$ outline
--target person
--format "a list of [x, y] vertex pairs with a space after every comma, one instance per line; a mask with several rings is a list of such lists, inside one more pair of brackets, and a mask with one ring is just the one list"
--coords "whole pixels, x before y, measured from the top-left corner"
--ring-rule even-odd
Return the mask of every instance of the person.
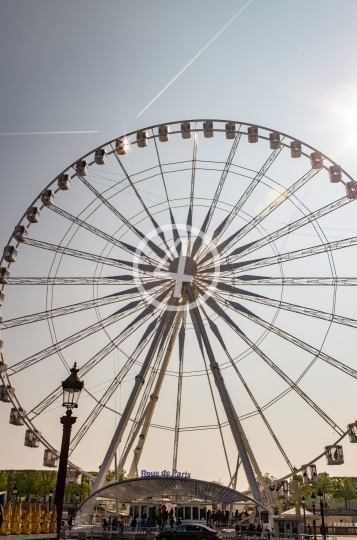
[[238, 523], [236, 523], [235, 527], [236, 535], [239, 536], [240, 534], [240, 527]]
[[155, 525], [154, 519], [153, 519], [152, 515], [148, 518], [147, 525], [149, 528], [153, 528]]
[[130, 524], [131, 528], [132, 526], [132, 531], [134, 531], [137, 526], [137, 519], [135, 515], [134, 516]]
[[177, 527], [177, 523], [174, 521], [172, 525], [172, 529], [175, 530]]
[[108, 520], [108, 530], [110, 531], [112, 528], [112, 520], [111, 515]]
[[103, 530], [107, 530], [108, 526], [108, 523], [106, 518], [104, 517], [102, 521], [102, 524]]
[[119, 522], [120, 536], [123, 537], [124, 525], [124, 519], [125, 518], [121, 517]]
[[266, 526], [265, 530], [268, 540], [270, 540], [271, 532], [271, 530], [269, 526]]
[[145, 517], [144, 516], [146, 515], [144, 515], [141, 520], [140, 522], [140, 526], [141, 528], [145, 528], [147, 525], [147, 521]]
[[68, 520], [68, 524], [69, 530], [71, 530], [73, 526], [73, 518], [71, 515], [70, 518]]
[[260, 536], [261, 536], [262, 530], [261, 524], [259, 522], [258, 524], [256, 530], [257, 535]]

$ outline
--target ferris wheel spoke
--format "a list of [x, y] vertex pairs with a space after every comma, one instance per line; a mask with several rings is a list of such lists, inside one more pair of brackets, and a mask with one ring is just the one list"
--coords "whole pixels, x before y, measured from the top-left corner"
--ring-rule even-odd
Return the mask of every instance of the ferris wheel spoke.
[[[231, 274], [234, 270], [241, 269], [247, 271], [262, 267], [274, 265], [315, 255], [357, 245], [357, 236], [336, 241], [323, 243], [319, 245], [290, 252], [269, 257], [234, 263], [220, 265], [220, 270], [224, 277]], [[208, 268], [204, 268], [198, 272], [200, 273], [212, 273], [215, 269], [213, 266]]]
[[[260, 170], [256, 175], [248, 187], [228, 215], [215, 230], [213, 234], [212, 240], [210, 243], [202, 253], [202, 255], [205, 255], [207, 251], [212, 251], [212, 249], [216, 247], [220, 239], [229, 226], [231, 224], [250, 196], [277, 158], [284, 147], [280, 145], [280, 148], [275, 149], [271, 154]], [[205, 257], [200, 260], [201, 265], [206, 258]]]
[[274, 299], [251, 292], [240, 289], [225, 283], [219, 282], [217, 284], [217, 288], [225, 293], [233, 294], [235, 297], [269, 306], [274, 308], [283, 309], [287, 311], [336, 323], [357, 328], [357, 320], [342, 316], [337, 315], [333, 313], [323, 312], [319, 310], [309, 308]]
[[[129, 268], [133, 268], [134, 264], [129, 261], [124, 261], [100, 256], [70, 248], [32, 239], [26, 239], [26, 245], [43, 249], [55, 252], [55, 253], [88, 260], [94, 262], [105, 265], [114, 266], [126, 270]], [[156, 266], [138, 263], [137, 268], [143, 272], [150, 273], [154, 271]]]
[[284, 339], [306, 351], [315, 356], [325, 361], [325, 362], [352, 377], [357, 379], [357, 371], [330, 356], [322, 351], [295, 337], [272, 324], [262, 319], [246, 308], [238, 303], [230, 300], [226, 300], [216, 294], [215, 297], [221, 303], [239, 313], [245, 317], [253, 321], [264, 328], [274, 333]]
[[[243, 341], [257, 354], [261, 357], [264, 362], [270, 367], [308, 404], [320, 417], [338, 433], [342, 435], [344, 432], [315, 402], [291, 379], [253, 342], [248, 337], [235, 323], [216, 301], [212, 298], [208, 298], [207, 303], [212, 310], [219, 315], [224, 322], [229, 325], [236, 334], [240, 336]], [[226, 301], [222, 304], [226, 306]], [[222, 299], [218, 299], [222, 302]]]
[[330, 214], [334, 211], [339, 209], [352, 201], [346, 197], [343, 197], [335, 202], [308, 214], [299, 219], [256, 241], [249, 243], [234, 250], [234, 251], [227, 255], [227, 259], [230, 261], [236, 260], [275, 241], [280, 238], [291, 233], [296, 230], [326, 215]]
[[179, 442], [181, 409], [182, 397], [183, 370], [184, 362], [184, 353], [186, 333], [186, 321], [187, 313], [185, 310], [182, 322], [178, 337], [179, 345], [179, 366], [178, 377], [177, 394], [176, 403], [175, 426], [174, 444], [173, 459], [173, 469], [177, 469], [177, 462]]
[[80, 428], [72, 439], [70, 447], [70, 452], [73, 452], [103, 410], [114, 393], [123, 381], [133, 365], [137, 362], [138, 358], [144, 349], [148, 342], [157, 325], [159, 318], [157, 318], [151, 322], [145, 330], [135, 350], [123, 366], [118, 374], [108, 388], [104, 393]]
[[118, 247], [122, 249], [131, 255], [135, 254], [137, 256], [142, 258], [151, 265], [155, 265], [158, 263], [139, 250], [135, 247], [128, 244], [122, 241], [118, 240], [77, 217], [74, 216], [62, 209], [52, 204], [49, 208], [56, 213], [85, 229], [91, 232], [97, 236], [104, 239], [109, 243]]
[[186, 223], [188, 230], [188, 239], [187, 254], [190, 255], [191, 247], [191, 237], [192, 237], [190, 228], [192, 227], [193, 219], [193, 213], [194, 197], [195, 187], [196, 173], [197, 159], [198, 137], [197, 124], [196, 122], [194, 133], [193, 155], [192, 160], [191, 173], [190, 196], [190, 200], [188, 213]]
[[198, 322], [194, 311], [190, 309], [190, 314], [192, 323], [195, 331], [197, 340], [200, 348], [202, 358], [204, 363], [206, 375], [214, 408], [218, 429], [219, 427], [220, 436], [223, 449], [230, 478], [232, 477], [229, 460], [224, 439], [223, 435], [222, 426], [219, 416], [216, 403], [208, 370], [207, 363], [203, 347], [202, 338], [200, 331]]
[[[141, 319], [141, 324], [131, 328], [125, 334], [121, 333], [91, 358], [83, 365], [81, 367], [79, 371], [79, 376], [83, 376], [95, 367], [113, 351], [113, 350], [118, 349], [127, 357], [127, 356], [118, 346], [137, 330], [141, 326], [147, 322], [152, 316], [151, 312]], [[62, 395], [62, 387], [60, 386], [34, 407], [32, 409], [28, 414], [28, 415], [32, 414], [34, 418], [43, 412]], [[142, 342], [148, 338], [155, 328], [157, 323], [158, 319], [154, 319], [148, 326], [139, 342], [138, 347]]]
[[[115, 157], [118, 163], [126, 177], [130, 185], [150, 220], [157, 232], [159, 237], [162, 239], [168, 249], [164, 233], [161, 229], [156, 221], [153, 217], [146, 205], [144, 201], [132, 180], [130, 176], [127, 172], [122, 162], [116, 153], [114, 152]], [[154, 138], [155, 146], [156, 144], [156, 139]], [[161, 163], [160, 168], [161, 170]]]
[[262, 419], [274, 441], [286, 462], [289, 467], [292, 472], [294, 468], [290, 461], [281, 444], [276, 436], [265, 415], [262, 409], [259, 405], [250, 389], [237, 366], [236, 365], [227, 348], [219, 330], [218, 326], [213, 322], [209, 316], [205, 313], [206, 318], [209, 324], [211, 330], [221, 345], [232, 366], [242, 383], [250, 398], [255, 406], [257, 411]]
[[[233, 144], [221, 175], [221, 177], [214, 196], [210, 207], [203, 223], [200, 230], [204, 235], [208, 229], [214, 214], [219, 198], [223, 188], [231, 166], [233, 160], [241, 138], [240, 126], [239, 126], [235, 136]], [[191, 256], [194, 257], [199, 251], [201, 247], [203, 239], [200, 235], [195, 240], [192, 250]]]
[[[3, 321], [0, 325], [1, 329], [7, 329], [44, 320], [77, 312], [111, 304], [117, 302], [126, 300], [128, 295], [133, 299], [141, 296], [142, 292], [135, 287], [111, 295], [62, 307], [33, 314]], [[163, 281], [161, 280], [154, 282], [150, 282], [141, 286], [148, 291], [162, 285]]]
[[[167, 203], [170, 215], [170, 220], [171, 222], [174, 241], [177, 254], [180, 255], [181, 249], [181, 243], [180, 238], [171, 207], [170, 200], [168, 196], [167, 186], [166, 183], [159, 154], [156, 138], [154, 135], [153, 129], [152, 132], [158, 163], [163, 184]], [[162, 239], [167, 249], [170, 250], [164, 235], [163, 231], [160, 229], [159, 235]]]
[[149, 239], [141, 232], [128, 220], [99, 192], [83, 177], [80, 177], [80, 179], [97, 198], [117, 217], [141, 240], [145, 242], [150, 249], [161, 259], [165, 258], [166, 254], [164, 251], [151, 240]]
[[[116, 285], [114, 286], [122, 285], [126, 286], [129, 281], [133, 281], [137, 279], [134, 275], [119, 275], [118, 276], [96, 277], [9, 277], [6, 285], [18, 286], [23, 285], [46, 285], [44, 286], [53, 285]], [[142, 276], [141, 279], [145, 284], [145, 280], [152, 279], [148, 276]]]
[[[128, 316], [133, 314], [141, 309], [142, 304], [142, 300], [138, 300], [131, 302], [117, 311], [113, 314], [76, 333], [31, 356], [15, 364], [9, 368], [10, 372], [14, 374], [35, 364], [70, 346], [75, 343], [86, 338], [102, 329], [106, 328], [111, 325]], [[151, 304], [131, 323], [126, 327], [125, 331], [135, 324], [145, 314], [146, 310], [152, 311], [153, 307]], [[160, 303], [172, 288], [172, 286], [167, 290], [157, 295], [153, 297]]]
[[288, 286], [357, 286], [357, 278], [353, 277], [283, 277], [285, 278], [277, 277], [249, 275], [240, 275], [239, 277], [225, 278], [220, 278], [220, 282], [229, 284], [242, 285], [247, 284], [254, 285]]
[[[276, 199], [254, 218], [243, 227], [233, 234], [227, 239], [220, 244], [216, 246], [216, 252], [222, 255], [224, 253], [238, 242], [242, 238], [261, 223], [265, 218], [283, 203], [293, 195], [313, 177], [320, 171], [311, 169], [282, 194], [279, 195]], [[203, 264], [207, 263], [213, 257], [212, 252], [208, 252], [200, 262]]]

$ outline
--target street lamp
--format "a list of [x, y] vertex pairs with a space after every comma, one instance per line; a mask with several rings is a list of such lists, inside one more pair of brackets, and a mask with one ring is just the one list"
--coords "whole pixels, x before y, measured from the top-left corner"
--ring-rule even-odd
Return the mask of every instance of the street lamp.
[[322, 525], [321, 526], [322, 530], [321, 532], [325, 540], [326, 538], [326, 534], [324, 518], [323, 498], [323, 493], [321, 489], [318, 492], [318, 496], [320, 501], [321, 517], [321, 521]]
[[315, 501], [316, 497], [314, 493], [312, 493], [311, 497], [312, 501], [313, 517], [313, 528], [314, 540], [316, 540], [316, 527], [315, 510]]
[[77, 493], [75, 497], [76, 506], [75, 507], [75, 511], [77, 515], [77, 508], [80, 497], [78, 493]]
[[306, 497], [302, 496], [301, 501], [302, 501], [303, 511], [304, 527], [304, 534], [306, 534], [306, 512], [305, 508], [306, 510], [305, 498]]
[[49, 492], [49, 510], [51, 510], [51, 505], [53, 496], [53, 492], [52, 487]]
[[63, 433], [56, 487], [55, 498], [55, 502], [57, 509], [57, 540], [61, 539], [60, 538], [63, 505], [67, 468], [71, 430], [73, 425], [76, 421], [76, 417], [72, 417], [72, 410], [78, 407], [79, 396], [84, 384], [78, 377], [78, 370], [75, 363], [68, 378], [62, 382], [63, 394], [63, 401], [62, 406], [67, 408], [66, 416], [62, 416], [60, 420], [63, 426]]
[[13, 497], [15, 497], [15, 503], [17, 500], [17, 495], [18, 489], [16, 484], [15, 484], [12, 491]]

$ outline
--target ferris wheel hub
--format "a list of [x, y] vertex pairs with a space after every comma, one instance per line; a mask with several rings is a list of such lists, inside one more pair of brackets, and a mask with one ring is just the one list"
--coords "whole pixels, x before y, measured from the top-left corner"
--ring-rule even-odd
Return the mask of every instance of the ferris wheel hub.
[[[195, 260], [191, 257], [187, 256], [180, 256], [171, 261], [169, 268], [169, 273], [178, 274], [180, 266], [183, 266], [183, 262], [184, 264], [183, 270], [184, 275], [192, 277], [196, 275], [197, 271], [197, 264]], [[181, 260], [181, 264], [180, 263]]]

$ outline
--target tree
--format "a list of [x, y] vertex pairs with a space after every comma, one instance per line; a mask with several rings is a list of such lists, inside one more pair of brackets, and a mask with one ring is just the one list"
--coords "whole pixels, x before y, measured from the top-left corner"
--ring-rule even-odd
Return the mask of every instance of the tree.
[[12, 493], [13, 488], [17, 483], [17, 477], [18, 471], [12, 470], [4, 470], [0, 471], [0, 491], [7, 491], [9, 497]]
[[318, 481], [316, 485], [316, 491], [320, 490], [323, 492], [324, 496], [324, 502], [326, 502], [326, 495], [331, 495], [333, 489], [333, 485], [332, 480], [328, 473], [324, 472], [318, 474]]
[[46, 496], [48, 496], [50, 490], [55, 491], [57, 478], [57, 471], [52, 471], [40, 470], [39, 473], [38, 485], [39, 493], [44, 497], [44, 501], [46, 501]]
[[345, 500], [345, 508], [348, 508], [348, 501], [352, 500], [357, 498], [357, 479], [348, 477], [337, 477], [332, 479], [332, 497], [335, 499]]
[[31, 495], [35, 495], [39, 494], [40, 478], [40, 471], [36, 470], [22, 470], [18, 472], [16, 477], [17, 481], [18, 491], [19, 496], [26, 496], [26, 500], [29, 502]]

